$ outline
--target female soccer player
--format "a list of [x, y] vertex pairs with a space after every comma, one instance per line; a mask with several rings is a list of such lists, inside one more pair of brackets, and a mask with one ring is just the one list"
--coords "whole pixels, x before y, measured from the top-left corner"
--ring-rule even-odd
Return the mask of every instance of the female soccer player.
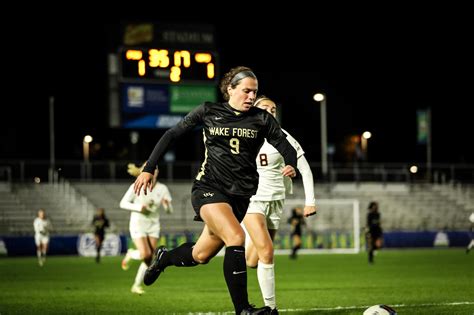
[[46, 260], [46, 256], [48, 248], [50, 231], [52, 230], [52, 226], [50, 220], [46, 218], [46, 213], [44, 209], [40, 208], [35, 219], [33, 223], [35, 235], [35, 242], [37, 250], [36, 249], [38, 260], [38, 264], [42, 267]]
[[373, 201], [369, 203], [368, 209], [369, 211], [367, 215], [366, 234], [367, 243], [368, 247], [368, 260], [371, 265], [374, 261], [374, 254], [375, 250], [380, 249], [383, 244], [383, 231], [382, 231], [380, 214], [377, 201]]
[[146, 193], [153, 181], [152, 174], [158, 162], [170, 144], [187, 131], [193, 130], [197, 126], [203, 126], [204, 145], [206, 150], [204, 161], [195, 179], [192, 191], [192, 202], [196, 215], [195, 219], [205, 223], [202, 233], [196, 243], [186, 243], [170, 251], [161, 247], [156, 250], [152, 263], [146, 272], [144, 282], [148, 285], [152, 284], [167, 266], [193, 266], [206, 263], [219, 252], [222, 247], [226, 246], [224, 261], [224, 275], [236, 314], [269, 314], [269, 307], [255, 308], [249, 304], [247, 290], [247, 280], [244, 243], [245, 234], [240, 224], [247, 210], [250, 198], [257, 191], [258, 177], [255, 160], [265, 138], [282, 154], [287, 164], [281, 171], [284, 176], [295, 177], [296, 152], [287, 140], [276, 120], [266, 112], [253, 106], [258, 88], [257, 78], [250, 68], [237, 66], [224, 75], [219, 88], [227, 102], [221, 103], [206, 102], [193, 110], [178, 124], [167, 131], [154, 148], [143, 171], [137, 179], [134, 188], [136, 194]]
[[97, 250], [96, 258], [96, 262], [99, 263], [100, 261], [100, 253], [104, 239], [105, 235], [105, 229], [109, 227], [109, 221], [105, 214], [105, 212], [104, 208], [98, 208], [96, 214], [93, 218], [92, 224], [94, 227], [94, 234], [96, 245], [96, 252]]
[[[142, 285], [145, 272], [151, 261], [153, 252], [156, 248], [156, 245], [160, 235], [160, 220], [159, 211], [163, 210], [169, 213], [173, 210], [171, 204], [172, 198], [167, 186], [157, 181], [158, 171], [156, 168], [152, 180], [151, 192], [137, 196], [134, 192], [134, 184], [131, 185], [123, 197], [120, 203], [120, 208], [132, 211], [131, 212], [129, 228], [131, 236], [137, 250], [129, 250], [122, 262], [122, 269], [129, 270], [129, 259], [142, 260], [136, 275], [134, 283], [130, 292], [141, 295], [145, 292]], [[132, 176], [137, 177], [140, 173], [144, 165], [140, 169], [133, 164], [128, 164], [128, 171]]]
[[293, 208], [291, 216], [288, 218], [288, 222], [291, 226], [291, 232], [290, 234], [292, 239], [292, 243], [293, 247], [290, 256], [291, 259], [296, 259], [297, 255], [297, 251], [301, 248], [302, 239], [301, 241], [302, 231], [302, 227], [306, 224], [304, 220], [303, 211], [299, 208]]
[[[250, 204], [243, 222], [251, 240], [247, 240], [246, 253], [247, 266], [257, 269], [257, 275], [264, 301], [272, 310], [272, 314], [277, 314], [275, 296], [274, 255], [273, 240], [280, 224], [286, 192], [292, 194], [292, 182], [290, 178], [282, 176], [281, 170], [285, 165], [282, 155], [266, 140], [259, 152], [256, 160], [259, 177], [258, 191], [251, 199]], [[311, 170], [300, 145], [289, 133], [283, 130], [287, 139], [297, 152], [297, 167], [302, 176], [306, 202], [305, 201], [304, 215], [309, 216], [316, 213], [313, 177]], [[276, 118], [276, 104], [269, 98], [263, 95], [258, 97], [254, 105], [266, 111]]]

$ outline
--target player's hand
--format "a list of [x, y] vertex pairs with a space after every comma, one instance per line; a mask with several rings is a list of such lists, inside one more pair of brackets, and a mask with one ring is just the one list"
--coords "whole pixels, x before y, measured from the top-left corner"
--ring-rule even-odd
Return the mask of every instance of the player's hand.
[[154, 177], [153, 174], [146, 172], [142, 172], [137, 178], [134, 184], [134, 191], [137, 196], [139, 196], [142, 189], [143, 187], [144, 194], [147, 195], [147, 189], [152, 190]]
[[317, 207], [315, 206], [308, 206], [308, 205], [304, 207], [304, 217], [308, 217], [316, 214], [317, 212]]
[[290, 165], [286, 165], [282, 170], [281, 172], [283, 176], [286, 176], [292, 178], [296, 176], [296, 170]]
[[146, 205], [143, 205], [140, 211], [140, 213], [146, 216], [150, 214], [151, 213], [150, 209], [149, 211]]
[[164, 208], [166, 213], [170, 213], [172, 212], [172, 208], [170, 200], [166, 199], [163, 198], [161, 203], [162, 203], [163, 208]]

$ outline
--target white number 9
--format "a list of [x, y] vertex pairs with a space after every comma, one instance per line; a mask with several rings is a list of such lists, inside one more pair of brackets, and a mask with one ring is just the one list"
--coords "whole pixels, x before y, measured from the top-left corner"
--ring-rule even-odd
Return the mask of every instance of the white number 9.
[[235, 138], [231, 138], [229, 142], [232, 149], [231, 150], [232, 153], [234, 154], [238, 154], [240, 153], [239, 146], [239, 139]]

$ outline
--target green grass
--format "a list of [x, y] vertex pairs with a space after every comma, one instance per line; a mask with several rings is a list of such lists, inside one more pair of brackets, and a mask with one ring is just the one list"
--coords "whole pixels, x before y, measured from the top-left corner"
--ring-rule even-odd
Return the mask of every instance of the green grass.
[[[382, 250], [375, 256], [375, 265], [368, 265], [365, 254], [351, 255], [300, 255], [297, 260], [291, 260], [286, 256], [276, 256], [277, 301], [282, 314], [361, 314], [366, 307], [376, 304], [387, 304], [392, 306], [401, 314], [474, 314], [474, 253], [466, 255], [463, 249], [452, 250]], [[92, 258], [50, 256], [42, 269], [37, 265], [36, 258], [0, 258], [0, 314], [186, 314], [192, 312], [228, 312], [233, 310], [223, 276], [222, 267], [222, 257], [217, 257], [208, 264], [192, 268], [169, 267], [154, 285], [146, 288], [146, 294], [139, 296], [131, 294], [130, 289], [139, 263], [135, 263], [128, 272], [120, 269], [120, 257], [106, 257], [101, 264], [96, 264]], [[250, 302], [259, 306], [263, 304], [254, 270], [249, 270], [248, 277]]]

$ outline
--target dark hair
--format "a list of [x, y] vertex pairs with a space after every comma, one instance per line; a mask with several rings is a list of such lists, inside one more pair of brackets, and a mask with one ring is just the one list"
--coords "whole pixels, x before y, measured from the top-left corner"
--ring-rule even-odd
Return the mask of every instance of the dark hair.
[[375, 201], [373, 201], [369, 203], [368, 208], [369, 209], [376, 209], [378, 207], [378, 203]]
[[[242, 66], [238, 66], [229, 70], [222, 79], [219, 87], [224, 99], [224, 100], [228, 101], [230, 97], [227, 91], [227, 87], [235, 88], [239, 84], [241, 80], [247, 77], [251, 77], [257, 79], [255, 75], [251, 69], [247, 67]], [[242, 76], [237, 76], [242, 72]]]

